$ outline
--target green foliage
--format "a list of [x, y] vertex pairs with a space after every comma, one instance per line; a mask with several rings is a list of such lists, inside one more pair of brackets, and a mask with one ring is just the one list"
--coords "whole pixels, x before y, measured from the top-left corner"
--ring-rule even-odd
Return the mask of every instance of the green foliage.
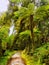
[[28, 9], [31, 15], [32, 13], [33, 15], [34, 10], [34, 6], [36, 6], [32, 3], [29, 3], [28, 8]]
[[9, 0], [12, 2], [17, 2], [17, 3], [22, 1], [20, 0]]
[[25, 7], [21, 7], [19, 10], [19, 11], [14, 12], [14, 14], [16, 18], [21, 17], [25, 15], [27, 10]]
[[14, 14], [16, 18], [23, 17], [24, 18], [31, 15], [32, 13], [33, 15], [34, 9], [34, 4], [32, 3], [31, 2], [28, 6], [28, 8], [24, 7], [21, 7], [18, 11], [14, 12]]
[[33, 62], [33, 57], [28, 55], [27, 56], [26, 50], [24, 50], [21, 55], [21, 57], [25, 59], [26, 65], [34, 65]]
[[6, 27], [4, 26], [0, 28], [0, 42], [2, 49], [6, 49], [7, 44], [7, 40], [9, 27]]
[[13, 47], [14, 35], [9, 36], [7, 37], [7, 41], [8, 49], [11, 49], [12, 45]]
[[44, 19], [44, 21], [48, 19], [49, 15], [49, 5], [45, 5], [40, 7], [36, 10], [35, 19], [35, 21], [43, 21]]
[[46, 64], [48, 59], [49, 59], [48, 54], [49, 56], [49, 50], [48, 52], [49, 48], [49, 42], [44, 45], [36, 49], [33, 55], [34, 59], [34, 62], [36, 62], [36, 64], [35, 65], [37, 64], [38, 65], [37, 63], [40, 62], [39, 63], [39, 65], [41, 64], [41, 65]]
[[31, 34], [29, 30], [27, 30], [22, 32], [21, 32], [18, 37], [16, 43], [18, 46], [18, 48], [23, 49], [28, 45], [29, 45], [29, 44], [31, 40], [31, 39], [30, 35], [31, 37], [30, 33]]
[[9, 28], [4, 26], [0, 28], [0, 36], [1, 38], [0, 39], [2, 39], [8, 36], [8, 30]]
[[49, 1], [47, 0], [41, 0], [41, 4], [44, 5], [45, 5], [49, 4]]
[[20, 36], [26, 35], [30, 35], [30, 30], [26, 30], [26, 31], [20, 33]]
[[[0, 17], [0, 65], [4, 65], [2, 64], [6, 65], [7, 61], [11, 56], [14, 51], [17, 50], [25, 50], [25, 52], [22, 52], [22, 56], [25, 60], [26, 58], [26, 65], [46, 65], [49, 60], [49, 5], [46, 4], [46, 6], [44, 3], [48, 1], [44, 0], [41, 1], [44, 5], [39, 7], [36, 9], [35, 8], [35, 4], [30, 1], [32, 0], [10, 0], [9, 8], [7, 12], [3, 13]], [[14, 30], [14, 31], [16, 30], [15, 34], [11, 34], [13, 35], [9, 36], [9, 30], [11, 26], [11, 21], [13, 20], [14, 21], [13, 23], [15, 27]], [[20, 4], [22, 4], [20, 8], [19, 9], [18, 4], [22, 3]]]
[[16, 53], [16, 51], [5, 50], [7, 51], [4, 53], [4, 56], [0, 57], [0, 65], [7, 65], [8, 60], [9, 60], [14, 53]]

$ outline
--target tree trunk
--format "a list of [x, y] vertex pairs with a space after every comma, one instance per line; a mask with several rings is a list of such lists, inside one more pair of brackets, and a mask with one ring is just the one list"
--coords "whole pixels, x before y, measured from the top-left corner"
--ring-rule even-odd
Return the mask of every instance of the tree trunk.
[[31, 33], [32, 43], [32, 47], [34, 50], [34, 34], [33, 30], [35, 25], [34, 24], [33, 19], [33, 15], [30, 15], [30, 27]]

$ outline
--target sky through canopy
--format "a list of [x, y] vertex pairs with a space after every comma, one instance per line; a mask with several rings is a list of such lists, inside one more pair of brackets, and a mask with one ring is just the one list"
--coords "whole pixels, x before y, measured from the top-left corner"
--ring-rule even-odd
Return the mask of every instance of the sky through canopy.
[[0, 12], [5, 12], [7, 10], [9, 2], [8, 0], [0, 0]]

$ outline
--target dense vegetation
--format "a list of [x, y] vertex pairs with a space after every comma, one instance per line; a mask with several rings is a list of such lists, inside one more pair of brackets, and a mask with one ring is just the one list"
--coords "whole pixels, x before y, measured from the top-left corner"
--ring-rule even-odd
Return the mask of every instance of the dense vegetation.
[[[6, 65], [6, 64], [8, 60], [11, 56], [13, 54], [17, 51], [22, 51], [22, 54], [21, 54], [24, 59], [26, 60], [26, 64], [29, 65], [49, 65], [49, 1], [47, 0], [41, 0], [39, 7], [38, 4], [34, 3], [36, 2], [33, 0], [11, 0], [9, 1], [10, 3], [8, 7], [8, 11], [5, 12], [0, 15], [0, 65]], [[10, 30], [11, 26], [14, 26], [12, 34], [10, 34]], [[35, 4], [37, 7], [35, 10]], [[21, 7], [18, 6], [21, 5]]]

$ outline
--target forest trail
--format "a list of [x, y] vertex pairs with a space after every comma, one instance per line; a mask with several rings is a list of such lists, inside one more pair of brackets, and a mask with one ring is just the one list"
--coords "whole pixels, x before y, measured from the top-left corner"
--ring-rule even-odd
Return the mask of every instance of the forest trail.
[[14, 54], [9, 60], [7, 65], [26, 65], [25, 61], [22, 57], [21, 59], [21, 54], [22, 53], [18, 52]]

